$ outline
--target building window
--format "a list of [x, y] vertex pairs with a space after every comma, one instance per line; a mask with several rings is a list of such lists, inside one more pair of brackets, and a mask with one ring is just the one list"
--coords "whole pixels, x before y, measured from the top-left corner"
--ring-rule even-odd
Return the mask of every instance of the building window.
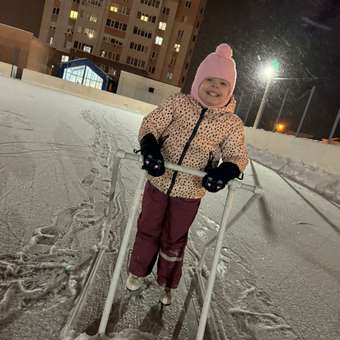
[[127, 29], [127, 24], [124, 24], [114, 20], [108, 19], [107, 18], [106, 26], [108, 26], [114, 28], [118, 30], [126, 31]]
[[116, 76], [117, 75], [117, 71], [112, 67], [110, 65], [108, 73], [112, 75], [112, 76]]
[[145, 66], [145, 61], [135, 58], [128, 56], [126, 60], [126, 63], [134, 66], [140, 68], [144, 68]]
[[100, 53], [101, 58], [102, 57], [105, 57], [106, 52], [104, 51], [106, 50], [102, 50]]
[[148, 15], [139, 11], [137, 14], [137, 18], [145, 22], [150, 22], [155, 23], [156, 19], [156, 16], [154, 16]]
[[78, 17], [78, 11], [71, 10], [69, 17], [71, 19], [72, 19], [76, 20]]
[[120, 10], [120, 13], [124, 15], [129, 15], [129, 8], [126, 6], [122, 6]]
[[168, 25], [164, 22], [159, 22], [159, 24], [158, 28], [161, 30], [165, 31], [166, 29], [166, 25]]
[[186, 1], [185, 6], [185, 7], [190, 8], [191, 8], [191, 1]]
[[170, 8], [164, 7], [163, 6], [162, 13], [163, 15], [168, 16], [169, 16], [170, 12]]
[[175, 65], [176, 61], [176, 55], [173, 55], [170, 61], [169, 67]]
[[122, 46], [122, 42], [114, 38], [110, 35], [105, 34], [104, 37], [104, 41], [108, 43], [110, 43], [115, 47], [117, 47]]
[[141, 0], [140, 2], [145, 5], [154, 7], [159, 8], [160, 4], [160, 1], [158, 0]]
[[178, 52], [180, 51], [180, 44], [175, 44], [174, 47], [175, 51]]
[[54, 37], [50, 37], [49, 42], [50, 45], [52, 46], [53, 45]]
[[52, 9], [54, 10], [52, 11], [53, 15], [59, 15], [60, 9], [56, 7]]
[[92, 46], [86, 45], [84, 43], [83, 50], [84, 52], [91, 53], [92, 51]]
[[110, 11], [113, 12], [117, 13], [118, 11], [118, 7], [114, 5], [110, 6]]
[[148, 32], [145, 31], [141, 29], [136, 26], [134, 26], [133, 33], [134, 34], [139, 35], [143, 37], [151, 39], [152, 37], [152, 33]]
[[62, 63], [70, 61], [69, 60], [69, 56], [67, 55], [62, 55], [61, 60]]
[[170, 80], [173, 78], [173, 73], [169, 72], [167, 72], [166, 78]]
[[86, 1], [87, 3], [87, 4], [92, 6], [95, 7], [102, 7], [103, 5], [103, 0], [82, 0], [82, 4], [84, 5]]
[[97, 22], [97, 18], [98, 17], [94, 16], [91, 15], [89, 19], [90, 22], [92, 22], [96, 23]]
[[86, 33], [89, 39], [90, 39], [94, 38], [95, 34], [95, 30], [87, 28], [85, 28], [84, 31], [85, 35]]
[[155, 40], [155, 44], [158, 45], [162, 45], [163, 41], [163, 37], [157, 36], [156, 36]]
[[89, 68], [90, 67], [84, 66], [76, 66], [74, 67], [70, 67], [65, 69], [63, 75], [63, 79], [66, 80], [86, 86], [95, 88], [100, 89], [102, 89], [103, 81], [104, 80]]

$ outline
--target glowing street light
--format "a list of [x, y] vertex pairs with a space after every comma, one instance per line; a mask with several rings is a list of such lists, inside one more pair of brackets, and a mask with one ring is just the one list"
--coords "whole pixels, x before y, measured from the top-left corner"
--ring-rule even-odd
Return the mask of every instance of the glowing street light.
[[271, 78], [275, 75], [275, 71], [271, 65], [268, 65], [264, 67], [261, 71], [262, 76], [267, 80]]
[[253, 127], [257, 128], [262, 116], [266, 102], [270, 87], [272, 79], [274, 79], [280, 68], [280, 65], [277, 59], [274, 59], [268, 64], [260, 70], [260, 74], [261, 78], [265, 78], [267, 82], [264, 94], [262, 98], [261, 103], [254, 122]]
[[280, 123], [276, 124], [275, 130], [278, 132], [282, 133], [285, 129], [285, 125], [283, 123]]

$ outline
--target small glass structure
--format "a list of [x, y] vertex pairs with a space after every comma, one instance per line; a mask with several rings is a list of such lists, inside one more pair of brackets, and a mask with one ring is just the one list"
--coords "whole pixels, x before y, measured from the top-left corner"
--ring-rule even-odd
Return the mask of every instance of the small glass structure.
[[109, 77], [106, 73], [88, 59], [83, 58], [69, 61], [61, 64], [59, 71], [59, 77], [65, 80], [69, 81], [89, 87], [106, 90], [108, 85]]

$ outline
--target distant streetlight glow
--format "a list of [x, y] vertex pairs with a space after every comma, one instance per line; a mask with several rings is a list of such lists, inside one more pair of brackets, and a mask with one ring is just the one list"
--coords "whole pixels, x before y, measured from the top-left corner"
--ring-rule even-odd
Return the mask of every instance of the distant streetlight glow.
[[272, 81], [280, 70], [280, 64], [277, 59], [274, 59], [270, 61], [270, 62], [260, 69], [260, 74], [261, 78], [266, 80], [266, 86], [263, 97], [262, 98], [260, 106], [255, 119], [253, 127], [257, 128], [263, 113], [269, 91], [270, 86]]
[[278, 60], [277, 59], [273, 59], [262, 66], [259, 71], [260, 78], [267, 80], [272, 78], [275, 77], [280, 70], [280, 64]]
[[261, 75], [267, 79], [271, 78], [275, 75], [275, 71], [271, 65], [268, 65], [264, 67], [261, 71]]
[[285, 129], [285, 125], [281, 123], [278, 123], [276, 126], [276, 130], [277, 132], [281, 132], [282, 133]]

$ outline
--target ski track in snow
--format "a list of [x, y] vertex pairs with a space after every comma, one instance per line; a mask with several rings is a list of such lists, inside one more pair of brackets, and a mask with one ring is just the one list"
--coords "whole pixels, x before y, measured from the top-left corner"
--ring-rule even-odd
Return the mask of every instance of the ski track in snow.
[[[224, 331], [222, 335], [227, 335], [231, 339], [301, 339], [279, 313], [278, 309], [263, 290], [256, 286], [256, 281], [247, 260], [236, 253], [226, 246], [222, 248], [220, 262], [217, 269], [217, 279], [215, 283], [215, 298], [213, 298], [213, 311], [217, 316], [217, 320], [219, 320], [220, 328]], [[219, 228], [219, 224], [201, 213], [199, 214], [197, 224], [201, 227], [196, 232], [198, 239], [193, 236], [196, 244], [202, 239], [202, 235], [208, 231], [215, 231]], [[204, 276], [209, 278], [209, 272], [207, 271]], [[193, 241], [188, 244], [192, 248]], [[212, 251], [209, 262], [212, 260]], [[196, 248], [195, 252], [200, 253]]]
[[[0, 335], [9, 339], [11, 332], [11, 322], [15, 326], [15, 320], [28, 310], [33, 309], [38, 305], [42, 305], [42, 312], [51, 310], [60, 305], [67, 313], [70, 309], [74, 300], [82, 288], [83, 281], [93, 256], [93, 246], [100, 241], [101, 227], [103, 216], [99, 215], [97, 210], [103, 207], [103, 203], [97, 204], [99, 200], [106, 202], [109, 195], [110, 180], [108, 180], [107, 162], [112, 153], [111, 147], [112, 141], [107, 139], [105, 135], [97, 134], [98, 140], [94, 140], [92, 151], [106, 175], [102, 176], [97, 168], [91, 168], [89, 173], [80, 182], [80, 190], [87, 193], [87, 199], [83, 200], [78, 206], [67, 208], [55, 213], [50, 224], [34, 228], [32, 236], [13, 253], [0, 253], [0, 275], [2, 279], [0, 286]], [[68, 192], [67, 181], [67, 175], [63, 165], [63, 160], [58, 154], [61, 144], [28, 142], [23, 147], [30, 145], [48, 146], [56, 156], [59, 162], [66, 193]], [[16, 234], [9, 221], [4, 219], [2, 214], [1, 231], [5, 227], [9, 234], [20, 242], [21, 236]], [[13, 142], [3, 142], [0, 144], [20, 149], [20, 141]], [[11, 191], [1, 194], [4, 201]], [[2, 171], [6, 171], [6, 165], [1, 167]], [[124, 209], [118, 209], [118, 213], [122, 213]], [[17, 191], [20, 187], [11, 189]], [[38, 153], [43, 150], [34, 150]], [[15, 117], [19, 116], [11, 112]], [[21, 153], [18, 150], [15, 154]]]

